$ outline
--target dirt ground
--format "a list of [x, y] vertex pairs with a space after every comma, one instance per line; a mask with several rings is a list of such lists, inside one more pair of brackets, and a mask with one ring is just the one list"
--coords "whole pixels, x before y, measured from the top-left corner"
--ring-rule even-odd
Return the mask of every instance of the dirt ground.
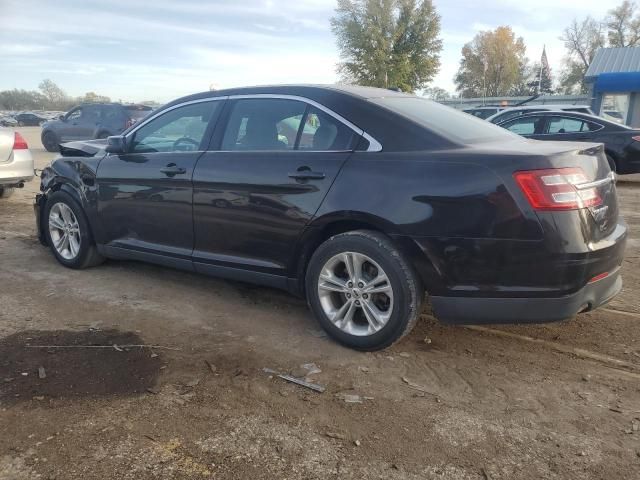
[[[383, 352], [365, 354], [342, 348], [322, 335], [303, 301], [277, 291], [131, 262], [109, 262], [97, 268], [76, 272], [62, 267], [36, 239], [31, 202], [38, 185], [37, 179], [0, 204], [0, 479], [328, 479], [639, 479], [640, 467], [640, 183], [619, 183], [622, 211], [631, 229], [624, 268], [625, 290], [606, 308], [562, 323], [539, 326], [491, 327], [485, 330], [443, 326], [426, 314], [413, 333], [399, 344]], [[319, 394], [263, 372], [264, 367], [297, 374], [306, 363], [314, 363], [322, 370], [308, 378], [327, 387]], [[23, 128], [41, 169], [52, 157], [41, 148], [38, 128]]]

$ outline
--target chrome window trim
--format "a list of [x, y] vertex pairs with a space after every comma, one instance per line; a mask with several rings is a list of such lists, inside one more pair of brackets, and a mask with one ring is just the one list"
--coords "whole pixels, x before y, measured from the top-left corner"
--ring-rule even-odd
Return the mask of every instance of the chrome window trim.
[[[279, 99], [299, 101], [315, 107], [331, 116], [353, 131], [357, 134], [365, 138], [369, 142], [369, 146], [366, 151], [369, 152], [377, 152], [382, 151], [382, 145], [369, 134], [345, 118], [321, 104], [315, 101], [302, 96], [282, 94], [239, 94], [230, 96], [227, 98], [231, 100], [238, 99]], [[305, 150], [297, 150], [305, 152], [332, 152], [327, 150], [313, 150], [309, 151]]]
[[574, 185], [578, 190], [582, 190], [601, 186], [602, 185], [613, 182], [615, 183], [616, 178], [614, 172], [610, 172], [605, 178], [591, 182], [587, 183], [578, 184]]

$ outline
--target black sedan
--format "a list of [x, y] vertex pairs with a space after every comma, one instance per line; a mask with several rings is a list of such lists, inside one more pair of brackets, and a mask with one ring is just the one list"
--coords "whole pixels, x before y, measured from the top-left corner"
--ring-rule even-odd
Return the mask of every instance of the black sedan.
[[18, 126], [39, 126], [48, 120], [47, 119], [33, 113], [21, 113], [14, 116], [14, 117], [17, 122]]
[[356, 349], [369, 350], [386, 347], [410, 331], [418, 318], [428, 293], [434, 314], [446, 323], [540, 322], [564, 319], [606, 303], [621, 290], [620, 270], [627, 231], [618, 209], [612, 176], [601, 145], [558, 142], [532, 142], [477, 118], [413, 95], [362, 87], [285, 86], [244, 88], [197, 94], [171, 102], [125, 132], [108, 139], [62, 144], [60, 157], [43, 171], [35, 208], [40, 237], [61, 264], [74, 269], [99, 265], [105, 258], [141, 260], [190, 271], [279, 287], [305, 297], [318, 320], [333, 338]]
[[600, 142], [604, 144], [605, 152], [611, 169], [619, 174], [640, 173], [640, 131], [596, 116], [574, 112], [541, 111], [525, 115], [497, 124], [510, 131], [526, 137], [538, 140], [592, 142]]

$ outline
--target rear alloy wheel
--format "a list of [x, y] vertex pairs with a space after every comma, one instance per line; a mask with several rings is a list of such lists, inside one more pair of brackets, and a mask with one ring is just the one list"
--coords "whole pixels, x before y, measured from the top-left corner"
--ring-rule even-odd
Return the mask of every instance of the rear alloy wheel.
[[57, 260], [62, 264], [70, 268], [81, 269], [100, 264], [104, 259], [98, 252], [91, 235], [90, 229], [81, 207], [68, 193], [60, 191], [50, 195], [45, 206], [43, 225], [48, 244]]
[[401, 338], [411, 330], [417, 321], [424, 295], [420, 282], [412, 267], [395, 247], [389, 238], [379, 232], [359, 230], [334, 236], [321, 245], [312, 256], [306, 274], [306, 289], [308, 302], [315, 315], [328, 334], [341, 343], [360, 350], [376, 350], [385, 348]]
[[55, 133], [51, 131], [46, 131], [42, 136], [42, 143], [46, 150], [50, 152], [56, 152], [58, 149], [58, 141], [57, 137]]

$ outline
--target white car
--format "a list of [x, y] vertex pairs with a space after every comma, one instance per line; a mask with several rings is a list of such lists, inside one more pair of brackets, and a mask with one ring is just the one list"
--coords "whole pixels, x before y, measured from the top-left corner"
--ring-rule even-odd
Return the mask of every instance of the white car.
[[540, 105], [529, 105], [506, 108], [495, 114], [485, 119], [492, 123], [497, 124], [526, 113], [531, 113], [539, 111], [562, 111], [583, 113], [591, 115], [595, 115], [589, 106], [585, 105], [555, 104], [542, 104]]
[[0, 198], [8, 196], [12, 191], [14, 187], [22, 187], [24, 183], [30, 181], [34, 176], [34, 162], [26, 141], [19, 133], [9, 129], [0, 128]]

